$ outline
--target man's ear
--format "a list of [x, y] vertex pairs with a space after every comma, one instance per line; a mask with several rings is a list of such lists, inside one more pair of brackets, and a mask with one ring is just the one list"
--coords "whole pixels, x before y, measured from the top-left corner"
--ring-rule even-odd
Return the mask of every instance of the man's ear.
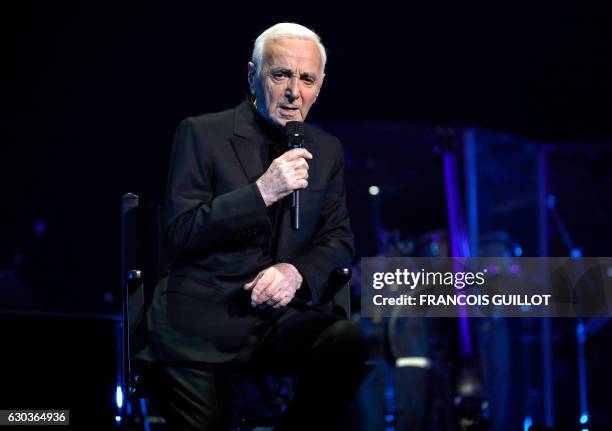
[[255, 83], [256, 67], [254, 63], [252, 62], [248, 62], [248, 81], [251, 94], [255, 94]]

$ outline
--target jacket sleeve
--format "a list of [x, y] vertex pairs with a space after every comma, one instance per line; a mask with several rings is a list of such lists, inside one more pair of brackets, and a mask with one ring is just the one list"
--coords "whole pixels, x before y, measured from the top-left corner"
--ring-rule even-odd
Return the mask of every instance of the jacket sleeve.
[[265, 204], [256, 184], [252, 183], [221, 195], [215, 196], [213, 184], [214, 172], [214, 157], [211, 143], [207, 141], [202, 125], [196, 123], [195, 118], [188, 118], [179, 125], [174, 138], [168, 177], [164, 213], [165, 230], [164, 239], [169, 256], [173, 259], [184, 259], [196, 255], [206, 254], [233, 243], [242, 241], [270, 227]]
[[298, 292], [299, 297], [306, 300], [311, 300], [313, 304], [318, 304], [325, 290], [329, 284], [331, 274], [334, 269], [351, 266], [354, 253], [354, 238], [350, 225], [348, 212], [346, 204], [346, 193], [344, 183], [344, 161], [341, 143], [337, 141], [337, 155], [327, 187], [326, 196], [322, 208], [316, 232], [311, 245], [303, 250], [290, 261], [302, 274], [304, 281], [304, 286]]

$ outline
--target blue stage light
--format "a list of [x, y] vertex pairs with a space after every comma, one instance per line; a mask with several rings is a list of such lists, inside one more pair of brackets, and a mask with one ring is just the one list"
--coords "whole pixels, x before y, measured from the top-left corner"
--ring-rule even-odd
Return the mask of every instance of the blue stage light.
[[588, 421], [588, 414], [586, 413], [582, 413], [582, 415], [580, 417], [580, 423], [582, 424], [586, 424]]
[[389, 414], [385, 416], [385, 419], [387, 423], [392, 423], [394, 420], [394, 416], [393, 414]]
[[392, 399], [394, 396], [394, 392], [393, 388], [389, 387], [388, 386], [385, 390], [385, 398], [388, 399]]
[[123, 392], [121, 386], [118, 385], [116, 388], [116, 404], [119, 409], [121, 409], [123, 405]]
[[116, 417], [115, 415], [115, 420], [118, 425], [120, 423], [122, 418], [120, 417], [122, 416], [117, 415]]
[[523, 425], [523, 429], [524, 431], [528, 431], [531, 426], [533, 423], [532, 417], [528, 416], [524, 418]]
[[570, 251], [570, 256], [573, 258], [578, 258], [582, 257], [582, 253], [580, 249], [576, 248], [575, 248]]
[[522, 255], [523, 251], [521, 247], [520, 246], [516, 246], [514, 249], [514, 255], [518, 257], [520, 257]]

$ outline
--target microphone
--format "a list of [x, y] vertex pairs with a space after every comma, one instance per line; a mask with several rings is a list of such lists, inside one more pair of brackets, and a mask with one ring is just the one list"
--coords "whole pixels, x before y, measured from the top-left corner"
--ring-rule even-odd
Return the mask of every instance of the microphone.
[[[287, 138], [289, 150], [302, 147], [304, 136], [304, 126], [303, 122], [297, 121], [288, 121], [285, 126], [285, 133]], [[291, 219], [291, 225], [294, 230], [299, 230], [300, 222], [299, 214], [300, 212], [300, 190], [293, 190], [290, 209]]]

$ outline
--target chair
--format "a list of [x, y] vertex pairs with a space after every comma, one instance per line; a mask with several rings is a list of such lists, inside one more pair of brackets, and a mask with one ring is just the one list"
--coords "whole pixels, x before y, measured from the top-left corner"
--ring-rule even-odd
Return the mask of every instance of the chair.
[[[146, 387], [145, 383], [146, 367], [139, 367], [131, 358], [144, 347], [145, 317], [146, 310], [152, 289], [161, 275], [158, 271], [165, 266], [164, 257], [159, 246], [160, 232], [156, 221], [159, 217], [159, 208], [152, 206], [141, 206], [139, 196], [128, 192], [122, 197], [121, 210], [121, 301], [122, 307], [120, 371], [123, 402], [118, 403], [122, 428], [126, 430], [141, 429], [148, 431], [157, 425], [165, 424], [163, 417], [151, 413], [151, 407], [146, 398]], [[150, 250], [157, 250], [155, 254]], [[151, 286], [151, 290], [144, 289]]]
[[[123, 428], [127, 430], [142, 429], [147, 431], [159, 424], [165, 424], [163, 418], [152, 413], [151, 407], [146, 398], [146, 373], [151, 364], [133, 362], [132, 357], [144, 347], [146, 324], [145, 314], [153, 290], [158, 281], [164, 274], [167, 263], [161, 244], [160, 207], [141, 205], [139, 196], [128, 192], [122, 197], [121, 212], [121, 293], [122, 301], [121, 384], [125, 395], [121, 412]], [[338, 288], [327, 291], [321, 301], [331, 301], [335, 313], [350, 318], [350, 288], [351, 268], [337, 268], [331, 275], [331, 285]], [[232, 421], [235, 431], [274, 425], [278, 417], [270, 416], [247, 415], [240, 413], [234, 415]], [[276, 387], [281, 397], [288, 397], [291, 390], [282, 384]]]

